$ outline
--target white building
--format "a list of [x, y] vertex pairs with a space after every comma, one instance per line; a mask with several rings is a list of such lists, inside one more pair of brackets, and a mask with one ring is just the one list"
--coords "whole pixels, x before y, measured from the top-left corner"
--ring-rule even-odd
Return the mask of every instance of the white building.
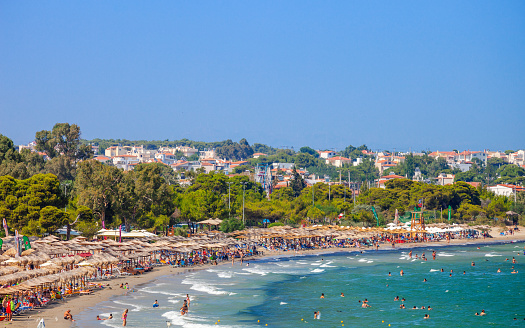
[[522, 192], [525, 191], [525, 187], [517, 186], [506, 184], [498, 184], [498, 185], [486, 187], [488, 188], [486, 189], [498, 195], [506, 196], [508, 197], [514, 195], [514, 191], [518, 192]]

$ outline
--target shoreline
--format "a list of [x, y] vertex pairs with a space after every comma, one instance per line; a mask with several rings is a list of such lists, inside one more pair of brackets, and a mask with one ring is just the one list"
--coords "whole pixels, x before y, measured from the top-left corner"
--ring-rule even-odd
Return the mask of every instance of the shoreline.
[[[187, 268], [174, 268], [170, 266], [155, 267], [152, 271], [138, 276], [127, 276], [96, 282], [107, 286], [105, 288], [96, 290], [91, 295], [74, 296], [65, 301], [60, 300], [41, 308], [28, 311], [21, 315], [13, 317], [14, 321], [10, 322], [2, 322], [4, 327], [29, 327], [33, 328], [37, 326], [39, 320], [43, 318], [48, 326], [60, 328], [76, 327], [75, 322], [63, 320], [63, 315], [66, 310], [70, 309], [74, 317], [85, 310], [95, 306], [100, 303], [125, 294], [127, 290], [118, 288], [121, 283], [128, 283], [133, 289], [146, 284], [152, 283], [161, 277], [172, 275], [182, 275], [200, 270], [207, 269], [215, 265], [207, 264], [195, 267]], [[438, 242], [426, 242], [398, 244], [393, 248], [388, 244], [380, 245], [378, 252], [405, 249], [428, 247], [442, 247], [463, 245], [468, 246], [490, 244], [500, 244], [516, 242], [525, 242], [525, 230], [523, 229], [514, 235], [508, 236], [501, 236], [485, 239], [452, 239], [449, 244], [446, 240]], [[292, 251], [264, 251], [264, 254], [245, 259], [244, 262], [255, 262], [269, 258], [282, 257], [309, 256], [324, 254], [333, 254], [347, 252], [357, 252], [364, 250], [371, 252], [376, 252], [375, 248], [334, 247], [330, 248], [310, 250], [298, 252]], [[217, 265], [230, 265], [230, 261], [224, 261]], [[119, 312], [115, 317], [121, 317]]]

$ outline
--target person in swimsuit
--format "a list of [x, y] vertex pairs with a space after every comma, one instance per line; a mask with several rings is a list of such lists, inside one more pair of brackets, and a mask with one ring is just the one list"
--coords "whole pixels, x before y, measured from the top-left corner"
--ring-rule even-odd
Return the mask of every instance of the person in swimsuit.
[[188, 306], [189, 307], [191, 301], [190, 300], [189, 294], [186, 294], [187, 307]]
[[125, 309], [125, 310], [122, 315], [122, 318], [123, 322], [122, 326], [126, 326], [127, 324], [127, 319], [128, 309]]
[[424, 317], [424, 319], [429, 319], [430, 318], [429, 314], [425, 314]]
[[344, 293], [341, 293], [341, 297], [345, 297]]
[[67, 310], [64, 314], [64, 319], [67, 320], [76, 321], [72, 319], [74, 318], [73, 317], [70, 312], [71, 312], [71, 310]]
[[325, 297], [323, 292], [320, 297], [322, 299], [326, 298]]

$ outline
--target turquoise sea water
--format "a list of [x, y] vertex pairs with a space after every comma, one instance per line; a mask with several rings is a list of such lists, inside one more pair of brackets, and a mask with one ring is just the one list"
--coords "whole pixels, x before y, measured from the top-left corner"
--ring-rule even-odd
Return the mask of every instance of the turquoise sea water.
[[[125, 308], [129, 308], [128, 327], [166, 327], [169, 320], [171, 327], [266, 327], [299, 327], [304, 325], [318, 327], [380, 327], [393, 327], [422, 325], [433, 327], [525, 326], [525, 268], [524, 243], [484, 245], [469, 245], [413, 248], [413, 256], [426, 252], [427, 261], [408, 259], [408, 249], [385, 251], [371, 250], [361, 253], [354, 251], [317, 255], [297, 256], [293, 254], [251, 262], [248, 266], [237, 263], [233, 267], [229, 264], [179, 275], [165, 276], [149, 284], [135, 287], [136, 291], [101, 303], [79, 314], [75, 327], [121, 326], [120, 315]], [[179, 311], [187, 292], [191, 298], [190, 313], [181, 317]], [[114, 320], [95, 321], [96, 315], [106, 316], [113, 312]], [[366, 299], [372, 307], [364, 310], [357, 301]], [[394, 301], [395, 296], [404, 297], [406, 309], [399, 309], [401, 301]], [[313, 311], [321, 311], [321, 320], [313, 320]], [[479, 318], [473, 314], [484, 309], [488, 315]], [[430, 306], [432, 310], [410, 310], [414, 307]], [[152, 308], [153, 300], [159, 300], [160, 307]], [[432, 249], [437, 251], [437, 260], [432, 260]], [[511, 274], [513, 265], [519, 274]], [[517, 264], [511, 263], [512, 257], [516, 257]], [[430, 319], [422, 319], [428, 312]], [[399, 275], [400, 270], [404, 270], [404, 276]], [[326, 298], [319, 298], [322, 292]]]

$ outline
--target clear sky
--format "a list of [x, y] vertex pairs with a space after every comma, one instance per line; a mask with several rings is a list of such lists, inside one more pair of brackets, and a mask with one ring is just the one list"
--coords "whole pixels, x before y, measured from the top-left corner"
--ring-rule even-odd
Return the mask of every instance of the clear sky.
[[81, 128], [84, 138], [112, 138], [170, 140], [185, 138], [202, 141], [239, 140], [244, 137], [252, 144], [256, 142], [277, 146], [308, 146], [327, 149], [366, 144], [373, 149], [421, 150], [482, 149], [500, 150], [525, 148], [525, 1], [302, 1], [0, 1], [0, 132], [20, 144], [32, 141], [37, 130], [51, 129], [55, 122], [77, 123]]

